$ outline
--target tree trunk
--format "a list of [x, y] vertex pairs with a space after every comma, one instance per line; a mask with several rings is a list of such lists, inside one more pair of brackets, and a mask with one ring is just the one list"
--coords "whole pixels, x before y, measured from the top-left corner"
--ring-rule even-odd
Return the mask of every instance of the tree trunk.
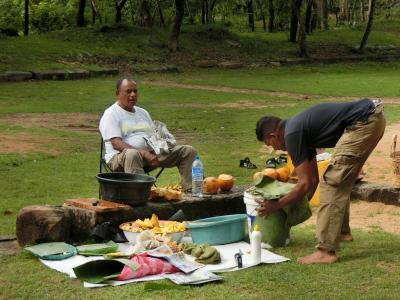
[[254, 16], [253, 1], [251, 0], [247, 0], [246, 7], [247, 7], [248, 19], [248, 23], [249, 27], [253, 33], [255, 30]]
[[328, 24], [328, 5], [327, 0], [320, 0], [320, 17], [321, 15], [320, 24], [320, 28], [323, 30], [328, 30], [329, 25]]
[[102, 19], [96, 4], [95, 1], [96, 0], [91, 0], [92, 11], [93, 15], [93, 19], [92, 21], [94, 25], [95, 23], [96, 16], [98, 18], [100, 23], [102, 23]]
[[28, 36], [29, 32], [29, 0], [25, 0], [24, 7], [24, 36]]
[[185, 1], [186, 5], [186, 9], [189, 16], [189, 20], [190, 24], [194, 25], [192, 24], [194, 24], [194, 19], [189, 6], [188, 0]]
[[170, 51], [176, 52], [178, 45], [178, 41], [180, 33], [181, 26], [184, 14], [184, 12], [185, 0], [175, 0], [175, 18], [171, 34], [169, 46]]
[[126, 0], [120, 0], [116, 1], [116, 16], [115, 21], [116, 23], [120, 23], [122, 20], [122, 10], [126, 2]]
[[375, 5], [376, 1], [374, 0], [369, 0], [368, 17], [368, 21], [366, 29], [363, 37], [360, 44], [359, 50], [362, 52], [363, 52], [366, 46], [370, 32], [371, 32], [372, 28], [374, 13], [375, 9]]
[[[300, 57], [308, 57], [308, 54], [306, 42], [306, 18], [305, 14], [301, 14], [301, 5], [298, 11], [298, 19], [301, 20], [300, 23], [299, 43], [299, 53]], [[306, 6], [305, 11], [311, 10], [311, 5], [312, 7], [313, 0], [307, 0], [306, 2]]]
[[85, 13], [86, 0], [79, 0], [78, 6], [77, 19], [77, 27], [84, 27], [85, 25], [84, 13]]
[[348, 23], [350, 20], [349, 5], [349, 1], [347, 0], [341, 0], [340, 7], [340, 13], [339, 15], [341, 20], [346, 20]]
[[268, 0], [269, 19], [268, 26], [268, 30], [269, 32], [273, 32], [275, 29], [275, 25], [274, 27], [275, 21], [275, 13], [273, 0]]
[[263, 23], [262, 27], [264, 32], [266, 31], [266, 17], [265, 17], [263, 1], [262, 0], [258, 0], [257, 2], [257, 6], [259, 7], [262, 20], [262, 25]]
[[289, 42], [296, 43], [297, 39], [297, 33], [299, 20], [298, 15], [299, 17], [299, 13], [301, 6], [302, 0], [291, 0], [291, 12], [290, 31]]
[[361, 14], [362, 22], [365, 22], [365, 5], [364, 0], [361, 0]]
[[217, 2], [217, 0], [213, 0], [209, 6], [209, 19], [211, 22], [215, 22], [214, 21], [213, 11]]
[[164, 28], [165, 26], [165, 22], [162, 9], [160, 1], [157, 1], [157, 7], [159, 15], [160, 21], [160, 28]]
[[140, 14], [142, 18], [142, 25], [146, 27], [152, 27], [153, 23], [153, 20], [149, 5], [147, 0], [143, 0], [141, 1], [140, 12], [141, 12]]
[[307, 5], [305, 20], [305, 30], [306, 34], [310, 34], [312, 31], [312, 23], [311, 25], [312, 19], [312, 14], [313, 10], [312, 9], [312, 5], [309, 6]]
[[206, 20], [207, 8], [207, 0], [203, 0], [202, 3], [201, 20], [202, 24], [206, 24]]

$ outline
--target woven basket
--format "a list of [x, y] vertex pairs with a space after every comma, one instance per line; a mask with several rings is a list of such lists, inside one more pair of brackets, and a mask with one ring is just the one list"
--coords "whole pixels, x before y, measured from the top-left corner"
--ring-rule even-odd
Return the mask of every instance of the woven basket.
[[393, 135], [393, 139], [392, 140], [390, 157], [392, 158], [393, 164], [393, 168], [395, 176], [395, 183], [399, 185], [400, 185], [400, 151], [396, 151], [397, 141], [397, 135]]

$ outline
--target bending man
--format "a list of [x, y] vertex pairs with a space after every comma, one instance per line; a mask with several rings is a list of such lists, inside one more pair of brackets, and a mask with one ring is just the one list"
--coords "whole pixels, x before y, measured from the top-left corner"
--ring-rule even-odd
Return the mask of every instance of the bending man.
[[317, 218], [317, 250], [310, 255], [298, 259], [299, 263], [305, 264], [316, 263], [334, 263], [337, 259], [337, 252], [340, 240], [352, 240], [349, 222], [350, 193], [363, 165], [383, 135], [385, 127], [385, 119], [383, 113], [383, 104], [378, 100], [363, 99], [358, 101], [345, 103], [324, 103], [313, 106], [287, 120], [283, 120], [273, 116], [262, 117], [258, 122], [256, 128], [257, 139], [272, 147], [276, 150], [288, 151], [295, 167], [295, 171], [299, 179], [294, 189], [287, 195], [275, 202], [271, 201], [260, 202], [259, 215], [266, 215], [298, 200], [307, 195], [311, 199], [319, 183], [319, 179], [316, 158], [316, 148], [335, 148], [329, 164], [321, 177], [320, 188], [320, 206]]
[[136, 106], [138, 98], [138, 92], [136, 82], [130, 79], [122, 79], [117, 81], [116, 90], [117, 102], [106, 109], [101, 119], [99, 128], [105, 143], [105, 148], [106, 152], [105, 157], [106, 162], [112, 171], [121, 171], [129, 173], [144, 173], [143, 168], [152, 169], [159, 167], [178, 167], [181, 177], [181, 185], [185, 192], [191, 190], [191, 166], [196, 154], [195, 150], [191, 146], [183, 145], [176, 145], [158, 155], [155, 153], [153, 148], [146, 141], [155, 135], [154, 124], [148, 112], [140, 107]]

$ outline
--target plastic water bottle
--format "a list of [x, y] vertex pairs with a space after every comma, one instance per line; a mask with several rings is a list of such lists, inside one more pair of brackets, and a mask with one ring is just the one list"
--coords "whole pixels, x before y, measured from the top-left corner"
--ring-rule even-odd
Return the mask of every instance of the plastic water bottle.
[[198, 155], [196, 156], [194, 161], [192, 165], [192, 195], [196, 197], [202, 197], [203, 195], [203, 184], [204, 172], [203, 165], [200, 160]]
[[250, 240], [251, 248], [251, 253], [252, 263], [255, 265], [259, 264], [261, 261], [261, 232], [260, 232], [258, 224], [256, 224], [251, 234]]

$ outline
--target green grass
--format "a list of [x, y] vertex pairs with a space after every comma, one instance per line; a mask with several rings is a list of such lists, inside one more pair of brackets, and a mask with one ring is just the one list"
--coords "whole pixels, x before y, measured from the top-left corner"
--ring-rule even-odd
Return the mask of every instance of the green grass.
[[342, 245], [341, 260], [338, 264], [325, 266], [321, 265], [307, 266], [302, 266], [295, 263], [297, 257], [308, 253], [313, 248], [313, 227], [293, 229], [292, 236], [293, 241], [290, 247], [277, 249], [276, 252], [290, 258], [290, 262], [273, 265], [264, 265], [244, 270], [223, 274], [225, 280], [221, 283], [212, 283], [201, 286], [191, 287], [178, 287], [166, 281], [162, 282], [170, 288], [159, 291], [155, 290], [145, 290], [146, 285], [142, 283], [96, 289], [85, 289], [79, 281], [69, 278], [64, 274], [58, 273], [45, 267], [36, 259], [26, 253], [11, 257], [0, 256], [0, 262], [4, 270], [0, 276], [3, 287], [0, 292], [0, 297], [9, 298], [25, 298], [29, 295], [30, 299], [65, 299], [73, 297], [83, 299], [110, 299], [115, 298], [156, 299], [277, 299], [397, 299], [400, 291], [398, 283], [400, 237], [387, 234], [379, 231], [368, 233], [356, 230], [354, 233], [356, 241]]

